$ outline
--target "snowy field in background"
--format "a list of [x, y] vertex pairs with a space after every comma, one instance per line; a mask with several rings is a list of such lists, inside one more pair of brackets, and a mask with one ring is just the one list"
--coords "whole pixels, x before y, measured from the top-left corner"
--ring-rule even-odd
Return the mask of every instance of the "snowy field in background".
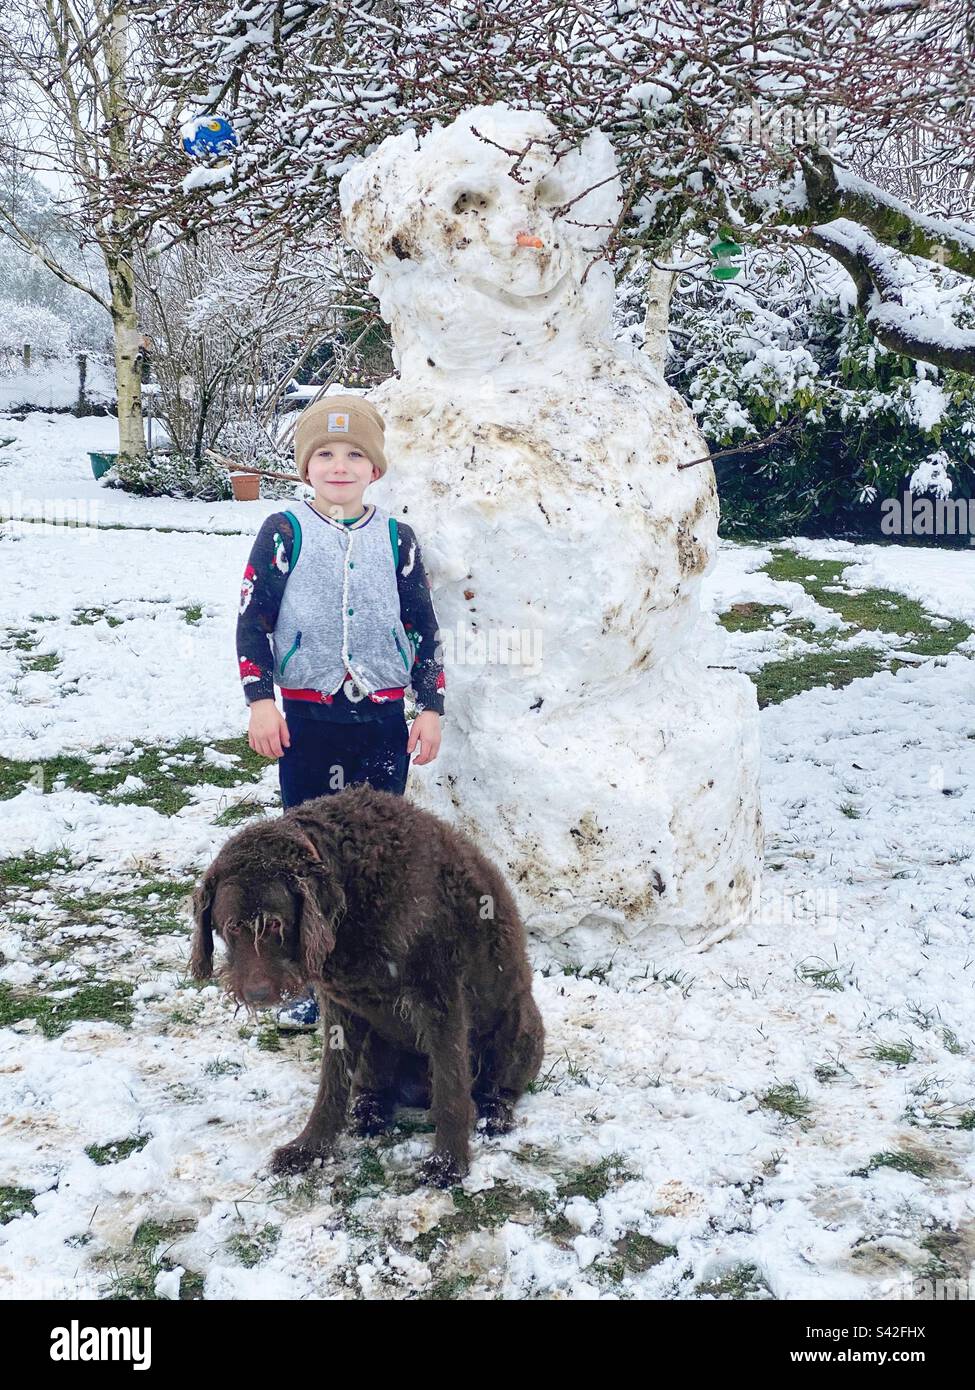
[[[380, 1147], [346, 1138], [338, 1161], [309, 1180], [271, 1180], [264, 1167], [271, 1150], [301, 1128], [315, 1088], [314, 1042], [305, 1037], [271, 1052], [213, 986], [198, 991], [186, 981], [188, 930], [146, 932], [155, 905], [139, 886], [190, 883], [231, 831], [218, 822], [238, 793], [275, 810], [275, 769], [231, 791], [202, 775], [173, 816], [114, 793], [29, 785], [2, 803], [0, 859], [60, 854], [61, 863], [39, 887], [8, 886], [0, 912], [0, 988], [49, 996], [103, 978], [131, 988], [131, 1026], [83, 1020], [50, 1039], [29, 1018], [0, 1029], [0, 1189], [34, 1193], [29, 1210], [0, 1226], [0, 1293], [7, 1297], [117, 1295], [120, 1269], [159, 1297], [201, 1290], [205, 1297], [846, 1298], [898, 1296], [910, 1278], [971, 1275], [975, 1249], [973, 884], [975, 880], [975, 709], [970, 639], [948, 654], [834, 689], [815, 688], [762, 711], [767, 849], [763, 896], [747, 929], [701, 953], [662, 931], [651, 954], [617, 952], [566, 975], [537, 948], [537, 994], [549, 1035], [542, 1085], [521, 1104], [511, 1136], [477, 1143], [464, 1198], [412, 1186], [430, 1136], [407, 1131]], [[139, 500], [94, 484], [84, 451], [111, 446], [114, 421], [38, 415], [0, 421], [0, 496], [4, 517], [24, 515], [10, 499], [76, 497], [97, 501], [100, 525], [178, 530], [76, 530], [11, 520], [0, 525], [0, 576], [6, 612], [0, 658], [0, 758], [30, 764], [76, 755], [104, 767], [136, 757], [140, 747], [240, 737], [246, 726], [232, 652], [237, 590], [251, 535], [276, 503], [210, 504]], [[842, 561], [844, 583], [905, 593], [936, 614], [975, 623], [975, 554], [800, 542], [803, 557]], [[724, 546], [705, 593], [716, 614], [736, 604], [774, 604], [821, 629], [830, 618], [803, 588], [765, 574], [769, 548]], [[771, 657], [762, 634], [734, 634], [731, 650], [749, 671]], [[130, 1140], [129, 1157], [97, 1163], [85, 1149]], [[200, 762], [232, 771], [236, 755], [212, 753]]]

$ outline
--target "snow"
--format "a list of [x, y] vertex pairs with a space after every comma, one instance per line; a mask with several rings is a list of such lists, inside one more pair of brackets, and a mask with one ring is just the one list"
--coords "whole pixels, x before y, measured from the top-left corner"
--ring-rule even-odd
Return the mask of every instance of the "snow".
[[[610, 950], [595, 931], [581, 973], [563, 973], [544, 938], [531, 943], [548, 1045], [539, 1088], [518, 1106], [516, 1129], [503, 1139], [475, 1138], [469, 1201], [528, 1191], [536, 1204], [451, 1237], [452, 1195], [410, 1186], [430, 1137], [406, 1133], [376, 1152], [386, 1181], [345, 1198], [335, 1180], [358, 1172], [365, 1145], [350, 1137], [311, 1185], [277, 1183], [267, 1175], [268, 1154], [303, 1123], [317, 1082], [313, 1040], [302, 1036], [275, 1053], [239, 1036], [242, 1019], [216, 985], [187, 988], [188, 904], [175, 901], [187, 931], [149, 936], [123, 900], [146, 880], [192, 882], [230, 832], [217, 823], [229, 792], [206, 784], [177, 815], [80, 791], [30, 786], [3, 804], [0, 857], [62, 852], [53, 886], [9, 887], [0, 910], [0, 982], [68, 1006], [89, 977], [132, 984], [132, 1023], [79, 1020], [51, 1039], [30, 1019], [0, 1030], [0, 1185], [34, 1190], [33, 1210], [0, 1226], [0, 1297], [105, 1297], [143, 1222], [181, 1222], [148, 1282], [158, 1297], [175, 1297], [193, 1270], [207, 1299], [411, 1298], [462, 1275], [461, 1297], [516, 1299], [709, 1298], [706, 1286], [751, 1265], [776, 1299], [889, 1299], [931, 1265], [931, 1241], [947, 1231], [966, 1274], [975, 1250], [975, 1157], [958, 1115], [975, 1108], [971, 888], [975, 848], [975, 748], [971, 658], [965, 650], [833, 690], [814, 689], [761, 713], [766, 869], [752, 922], [704, 951], [665, 927]], [[270, 504], [199, 504], [101, 494], [117, 531], [3, 523], [0, 559], [7, 628], [33, 627], [62, 662], [54, 672], [33, 672], [35, 699], [25, 703], [12, 651], [0, 652], [0, 755], [17, 759], [78, 753], [120, 774], [139, 744], [239, 735], [245, 727], [230, 630], [247, 543]], [[975, 623], [975, 556], [969, 551], [796, 540], [800, 555], [841, 561], [846, 586], [892, 588], [946, 617]], [[40, 499], [87, 485], [85, 449], [109, 443], [110, 422], [34, 415], [0, 422], [0, 436], [17, 431], [16, 487]], [[706, 611], [760, 601], [827, 627], [829, 614], [797, 585], [769, 579], [767, 547], [723, 545], [701, 591]], [[665, 1247], [658, 1263], [609, 1281], [604, 1271], [634, 1232]], [[790, 1120], [762, 1103], [772, 1087], [792, 1083], [811, 1106], [806, 1122]], [[558, 1185], [617, 1154], [619, 1168], [606, 1183], [560, 1199]], [[140, 1134], [148, 1142], [119, 1161], [99, 1165], [84, 1150]], [[870, 1164], [872, 1156], [897, 1151], [931, 1163], [928, 1176]], [[275, 1237], [252, 1266], [238, 1258], [236, 1240], [258, 1241], [268, 1227]], [[744, 668], [763, 659], [739, 633], [724, 656]], [[875, 1049], [910, 1039], [915, 1061], [878, 1061]], [[101, 894], [115, 906], [83, 916], [62, 903]], [[839, 990], [802, 976], [809, 964], [835, 968]], [[119, 626], [71, 621], [92, 606], [123, 619]], [[245, 793], [275, 805], [275, 769]], [[445, 1263], [435, 1267], [421, 1245], [440, 1230]], [[566, 1223], [563, 1234], [535, 1208], [544, 1203]], [[199, 623], [186, 625], [180, 608], [201, 605]], [[448, 695], [445, 748], [456, 718]]]
[[[542, 1088], [522, 1102], [510, 1137], [474, 1141], [471, 1198], [515, 1185], [556, 1203], [570, 1233], [560, 1239], [529, 1212], [455, 1241], [447, 1265], [472, 1277], [468, 1297], [536, 1298], [707, 1297], [700, 1285], [752, 1264], [776, 1298], [889, 1298], [931, 1258], [922, 1243], [940, 1229], [954, 1229], [971, 1259], [975, 1166], [968, 1134], [936, 1122], [972, 1105], [971, 1050], [975, 1037], [969, 880], [975, 851], [975, 746], [969, 657], [958, 654], [831, 691], [820, 688], [762, 712], [767, 873], [752, 924], [702, 953], [665, 928], [627, 948], [592, 950], [606, 970], [591, 979], [560, 973], [544, 941], [534, 940], [535, 986], [549, 1036]], [[330, 1179], [356, 1167], [359, 1141], [347, 1139], [309, 1206], [267, 1179], [267, 1154], [304, 1121], [317, 1077], [309, 1039], [266, 1053], [238, 1037], [239, 1018], [216, 986], [185, 990], [188, 933], [141, 939], [121, 912], [83, 927], [58, 911], [48, 891], [16, 891], [0, 917], [1, 982], [53, 994], [81, 984], [38, 959], [38, 948], [64, 928], [83, 940], [56, 969], [87, 963], [135, 985], [133, 1025], [77, 1021], [58, 1039], [21, 1025], [0, 1030], [1, 1183], [36, 1190], [33, 1211], [0, 1226], [0, 1293], [12, 1298], [105, 1295], [113, 1257], [124, 1259], [140, 1222], [182, 1220], [189, 1230], [167, 1240], [168, 1267], [156, 1273], [159, 1297], [175, 1297], [185, 1269], [204, 1275], [204, 1298], [415, 1298], [432, 1280], [415, 1242], [454, 1212], [451, 1196], [429, 1190], [364, 1190], [349, 1226]], [[4, 523], [0, 543], [10, 628], [44, 610], [45, 647], [64, 655], [64, 673], [44, 673], [46, 699], [22, 703], [9, 651], [0, 675], [5, 757], [93, 752], [102, 743], [125, 760], [139, 740], [210, 739], [242, 734], [246, 716], [235, 675], [231, 624], [243, 559], [266, 506], [139, 500], [103, 491], [104, 521], [120, 525], [87, 544], [71, 528]], [[119, 895], [152, 876], [196, 877], [229, 832], [216, 824], [226, 791], [212, 786], [175, 816], [82, 792], [29, 789], [6, 801], [0, 856], [65, 849], [64, 891]], [[846, 584], [894, 589], [945, 615], [975, 623], [974, 557], [970, 552], [793, 541], [808, 559], [841, 559]], [[108, 421], [32, 416], [0, 427], [18, 433], [18, 486], [45, 497], [67, 478], [86, 479], [85, 446], [108, 443]], [[799, 588], [761, 574], [768, 549], [724, 544], [704, 587], [705, 606], [767, 601], [823, 625], [826, 612]], [[631, 1231], [677, 1252], [609, 1287], [600, 1270]], [[556, 1180], [618, 1154], [622, 1169], [605, 1193], [556, 1201]], [[153, 633], [176, 634], [182, 602], [203, 605], [200, 629], [177, 659], [152, 666]], [[811, 1124], [793, 1123], [758, 1103], [769, 1088], [792, 1080], [811, 1102]], [[380, 1151], [389, 1178], [412, 1174], [429, 1141], [419, 1135]], [[898, 1150], [931, 1158], [933, 1177], [866, 1167], [873, 1153]], [[253, 1269], [236, 1260], [230, 1237], [254, 1237], [269, 1225], [278, 1239]], [[138, 1133], [150, 1141], [120, 1162], [96, 1165], [84, 1150]], [[125, 616], [121, 627], [71, 626], [72, 612], [97, 603]], [[909, 1067], [874, 1060], [875, 1045], [909, 1036], [918, 1054]], [[844, 987], [830, 992], [796, 974], [809, 959], [835, 967]], [[278, 805], [271, 764], [254, 794]]]

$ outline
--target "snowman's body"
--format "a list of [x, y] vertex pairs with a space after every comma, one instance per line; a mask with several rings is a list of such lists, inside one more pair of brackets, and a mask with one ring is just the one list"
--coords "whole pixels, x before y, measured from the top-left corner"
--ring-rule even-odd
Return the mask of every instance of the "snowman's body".
[[[581, 956], [667, 923], [700, 938], [735, 922], [752, 901], [761, 854], [756, 700], [749, 680], [702, 657], [698, 586], [716, 548], [717, 502], [711, 465], [677, 466], [708, 452], [690, 412], [645, 356], [611, 341], [612, 276], [606, 264], [589, 265], [604, 233], [575, 235], [545, 211], [541, 189], [564, 201], [575, 182], [603, 187], [574, 204], [587, 224], [613, 217], [612, 151], [599, 135], [559, 163], [540, 153], [518, 162], [525, 183], [473, 162], [471, 125], [511, 149], [550, 132], [541, 116], [494, 107], [471, 112], [417, 146], [411, 135], [389, 141], [342, 180], [347, 235], [377, 266], [373, 285], [393, 329], [400, 373], [369, 396], [384, 415], [389, 473], [369, 496], [416, 527], [432, 583], [447, 674], [447, 719], [440, 758], [412, 774], [409, 795], [466, 829], [506, 871], [529, 923]], [[519, 229], [541, 237], [542, 249], [516, 244]], [[466, 218], [479, 197], [486, 205], [476, 225]]]

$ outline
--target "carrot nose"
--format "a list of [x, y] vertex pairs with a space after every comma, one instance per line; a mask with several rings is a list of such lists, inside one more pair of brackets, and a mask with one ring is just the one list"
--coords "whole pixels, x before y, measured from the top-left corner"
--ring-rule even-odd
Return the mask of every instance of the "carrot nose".
[[544, 244], [542, 240], [538, 237], [526, 232], [519, 232], [516, 237], [516, 242], [517, 246], [542, 248]]

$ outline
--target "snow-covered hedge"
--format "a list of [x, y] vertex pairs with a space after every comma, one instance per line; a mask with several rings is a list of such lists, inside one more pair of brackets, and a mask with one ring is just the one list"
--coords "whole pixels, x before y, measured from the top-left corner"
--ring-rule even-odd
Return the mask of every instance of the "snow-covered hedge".
[[[787, 422], [795, 425], [766, 450], [731, 455], [716, 462], [724, 535], [766, 536], [797, 528], [875, 531], [879, 501], [909, 488], [962, 498], [975, 494], [975, 378], [906, 358], [879, 345], [855, 305], [852, 281], [825, 257], [806, 265], [757, 253], [747, 260], [747, 280], [720, 284], [703, 275], [679, 281], [672, 300], [667, 378], [692, 406], [712, 452], [765, 439]], [[919, 274], [939, 274], [939, 293], [954, 299], [953, 316], [960, 326], [975, 327], [975, 292], [968, 281], [919, 263]], [[641, 282], [637, 274], [621, 286], [617, 331], [641, 346]]]

